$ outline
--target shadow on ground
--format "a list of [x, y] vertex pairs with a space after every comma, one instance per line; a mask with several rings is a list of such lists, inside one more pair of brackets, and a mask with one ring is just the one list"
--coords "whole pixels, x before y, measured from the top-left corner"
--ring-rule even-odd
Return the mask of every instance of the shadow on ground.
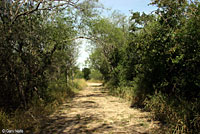
[[[125, 118], [120, 119], [116, 119], [119, 114], [125, 114], [118, 111], [120, 111], [119, 106], [124, 105], [118, 102], [118, 98], [111, 99], [108, 95], [106, 90], [101, 90], [102, 86], [100, 85], [94, 85], [90, 84], [89, 88], [84, 89], [81, 93], [76, 95], [72, 102], [63, 104], [59, 111], [58, 111], [53, 115], [46, 119], [42, 121], [43, 123], [42, 127], [39, 128], [40, 132], [35, 133], [38, 134], [100, 134], [104, 133], [111, 134], [150, 134], [145, 131], [138, 131], [146, 128], [145, 126], [146, 124], [142, 122], [137, 122], [133, 124], [129, 124], [130, 122]], [[120, 112], [116, 116], [112, 117], [113, 116], [107, 116], [113, 114]], [[126, 113], [127, 115], [131, 113]], [[143, 118], [148, 118], [144, 116]], [[135, 118], [138, 119], [140, 118]]]
[[[42, 126], [41, 130], [42, 130], [39, 134], [81, 134], [104, 133], [102, 132], [107, 131], [108, 131], [113, 128], [108, 124], [103, 123], [95, 125], [93, 124], [91, 127], [90, 125], [92, 122], [97, 122], [102, 119], [98, 118], [101, 116], [97, 114], [86, 113], [88, 112], [83, 112], [82, 114], [78, 114], [74, 113], [74, 114], [67, 115], [67, 113], [63, 113], [61, 110], [57, 115], [52, 117], [54, 118], [50, 118], [44, 122], [48, 122]], [[92, 108], [95, 112], [95, 108], [99, 107], [97, 103], [96, 105], [96, 102], [87, 100], [89, 101], [79, 101], [78, 104], [73, 104], [73, 106], [65, 105], [66, 106], [72, 108], [85, 108], [83, 109]]]
[[[92, 128], [88, 128], [87, 125], [96, 120], [98, 120], [98, 118], [93, 115], [87, 115], [87, 113], [82, 114], [84, 115], [78, 115], [80, 114], [75, 115], [72, 117], [67, 117], [60, 115], [56, 116], [56, 118], [52, 119], [49, 120], [48, 123], [43, 126], [42, 131], [38, 134], [53, 134], [51, 133], [60, 134], [77, 134], [82, 133], [91, 134], [95, 132], [100, 132], [107, 131], [112, 128], [107, 124], [103, 124], [96, 126]], [[53, 124], [54, 125], [49, 125], [49, 124]]]
[[[58, 113], [54, 116], [50, 118], [45, 121], [46, 122], [40, 129], [41, 131], [37, 134], [88, 134], [99, 133], [97, 134], [105, 133], [109, 133], [110, 131], [114, 131], [118, 128], [115, 128], [112, 123], [107, 123], [107, 124], [102, 121], [103, 120], [103, 116], [98, 114], [94, 112], [92, 115], [92, 113], [84, 112], [81, 114], [77, 114], [76, 112], [73, 114], [69, 114], [61, 112], [63, 111], [58, 111]], [[93, 101], [88, 101], [78, 101], [78, 104], [68, 105], [67, 104], [63, 106], [70, 108], [78, 108], [89, 109], [87, 108], [94, 109], [95, 112], [95, 108], [100, 108], [99, 104]], [[148, 134], [146, 133], [141, 133], [135, 130], [134, 131], [135, 126], [130, 126], [132, 127], [125, 128], [132, 134]], [[119, 132], [119, 131], [115, 133], [115, 132], [112, 134], [124, 134], [128, 133], [123, 131]], [[118, 125], [118, 123], [121, 126], [126, 124], [120, 124], [121, 122], [115, 122], [114, 125]], [[143, 124], [139, 124], [137, 125], [141, 125]]]
[[[98, 120], [102, 120], [95, 115], [87, 114], [88, 113], [84, 113], [81, 115], [77, 114], [72, 117], [63, 116], [62, 114], [58, 114], [55, 118], [51, 119], [48, 120], [48, 124], [47, 122], [41, 129], [42, 131], [38, 134], [91, 134], [96, 133], [100, 134], [105, 132], [109, 133], [109, 131], [112, 131], [116, 129], [117, 128], [112, 127], [112, 124], [110, 124], [102, 123], [95, 126], [93, 125], [92, 127], [88, 126], [90, 123], [94, 122], [98, 122]], [[134, 129], [135, 126], [133, 126], [129, 128], [126, 129], [132, 132], [129, 134], [148, 134], [146, 133], [142, 133], [135, 130]], [[128, 132], [121, 132], [118, 131], [118, 132], [112, 134], [125, 134]]]

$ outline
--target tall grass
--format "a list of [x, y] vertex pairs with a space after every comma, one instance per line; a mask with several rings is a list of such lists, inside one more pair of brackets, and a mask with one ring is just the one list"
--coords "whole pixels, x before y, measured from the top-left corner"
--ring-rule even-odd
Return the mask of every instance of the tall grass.
[[200, 106], [200, 100], [196, 100], [198, 99], [189, 102], [179, 98], [170, 97], [164, 94], [160, 93], [156, 93], [155, 95], [151, 96], [149, 96], [149, 98], [145, 100], [145, 108], [148, 110], [152, 111], [153, 115], [154, 115], [155, 119], [162, 121], [162, 122], [167, 124], [169, 128], [168, 131], [169, 134], [198, 134], [200, 131], [200, 114], [199, 110]]
[[86, 87], [87, 85], [86, 80], [84, 79], [75, 79], [73, 83], [75, 88], [78, 89], [82, 89]]
[[35, 132], [38, 131], [38, 130], [40, 126], [40, 121], [46, 116], [53, 112], [58, 105], [59, 103], [56, 101], [50, 102], [46, 104], [45, 103], [44, 101], [40, 100], [39, 100], [36, 102], [35, 100], [31, 107], [27, 110], [18, 109], [14, 111], [11, 113], [6, 113], [6, 112], [2, 110], [0, 113], [0, 129], [8, 129], [13, 130], [17, 129], [30, 130]]
[[128, 101], [132, 101], [134, 96], [133, 97], [134, 93], [134, 88], [132, 87], [108, 87], [109, 89], [109, 94], [123, 98], [127, 100]]
[[200, 111], [199, 113], [200, 105], [200, 100], [198, 99], [187, 101], [182, 98], [173, 96], [174, 97], [164, 94], [160, 93], [156, 93], [153, 95], [149, 95], [145, 96], [142, 92], [143, 91], [136, 91], [138, 90], [138, 86], [132, 87], [116, 87], [108, 86], [109, 91], [111, 95], [118, 96], [132, 102], [131, 106], [144, 108], [144, 110], [150, 111], [152, 114], [155, 120], [158, 120], [162, 122], [169, 129], [163, 133], [170, 134], [199, 134], [200, 130]]
[[0, 131], [3, 129], [8, 129], [13, 130], [18, 129], [22, 129], [27, 133], [38, 132], [41, 126], [41, 121], [46, 118], [49, 114], [51, 114], [57, 109], [59, 105], [73, 97], [75, 93], [87, 86], [85, 80], [81, 79], [77, 79], [72, 82], [66, 83], [62, 81], [58, 81], [52, 82], [49, 84], [48, 91], [45, 98], [43, 99], [42, 99], [37, 96], [35, 97], [29, 105], [29, 106], [28, 110], [18, 109], [10, 113], [6, 113], [4, 110], [0, 109]]

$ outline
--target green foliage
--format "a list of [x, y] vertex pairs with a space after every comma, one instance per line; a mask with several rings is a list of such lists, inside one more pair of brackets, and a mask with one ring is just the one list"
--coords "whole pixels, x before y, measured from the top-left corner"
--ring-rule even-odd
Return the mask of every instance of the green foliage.
[[113, 88], [112, 85], [110, 88], [109, 85], [109, 83], [107, 83], [107, 88], [108, 86], [109, 88], [109, 92], [110, 94], [116, 96], [118, 96], [127, 100], [128, 101], [132, 101], [134, 96], [132, 95], [135, 94], [134, 92], [134, 88], [132, 87], [117, 87]]
[[144, 107], [148, 110], [152, 111], [154, 114], [155, 119], [160, 120], [165, 123], [169, 124], [169, 133], [175, 133], [179, 134], [186, 133], [198, 133], [200, 129], [199, 122], [200, 124], [200, 118], [198, 110], [199, 108], [199, 103], [200, 103], [197, 99], [192, 102], [186, 101], [180, 98], [178, 99], [174, 99], [174, 98], [164, 94], [160, 93], [157, 93], [153, 96], [149, 96], [150, 98], [145, 101], [146, 106]]
[[29, 105], [29, 109], [25, 110], [21, 109], [18, 109], [10, 113], [8, 113], [2, 110], [0, 112], [0, 129], [7, 129], [5, 128], [14, 129], [19, 129], [19, 128], [23, 129], [25, 133], [38, 132], [42, 125], [42, 121], [44, 121], [48, 115], [52, 114], [57, 108], [59, 105], [66, 101], [71, 99], [78, 90], [80, 90], [86, 86], [86, 82], [83, 80], [75, 80], [73, 83], [69, 82], [68, 85], [64, 81], [60, 80], [56, 81], [53, 83], [51, 82], [48, 87], [48, 98], [47, 98], [43, 100], [36, 96], [32, 99]]
[[84, 78], [83, 76], [83, 72], [80, 70], [76, 70], [75, 74], [75, 78], [79, 79]]
[[[22, 107], [27, 108], [28, 104], [31, 102], [32, 98], [36, 95], [43, 99], [48, 98], [47, 92], [48, 92], [47, 88], [50, 81], [56, 80], [62, 75], [60, 74], [65, 74], [64, 77], [68, 77], [71, 75], [70, 72], [73, 68], [76, 54], [75, 45], [72, 41], [67, 40], [76, 37], [76, 32], [73, 27], [73, 20], [71, 16], [65, 16], [61, 13], [58, 12], [54, 19], [51, 18], [51, 14], [45, 11], [35, 10], [33, 14], [23, 15], [14, 20], [5, 20], [6, 14], [3, 16], [1, 16], [0, 23], [0, 30], [1, 34], [0, 38], [0, 64], [1, 62], [0, 71], [0, 80], [1, 84], [0, 86], [2, 94], [0, 96], [0, 106], [8, 110], [17, 109], [18, 107]], [[24, 12], [26, 12], [27, 8], [23, 6], [19, 8], [19, 12], [24, 9]], [[11, 6], [12, 10], [16, 10], [14, 6]]]
[[[66, 97], [74, 94], [72, 91], [73, 87], [80, 87], [79, 84], [73, 84], [70, 79], [77, 78], [84, 77], [87, 81], [90, 77], [96, 79], [103, 79], [111, 87], [110, 90], [113, 94], [123, 97], [131, 99], [133, 106], [146, 105], [147, 109], [153, 111], [156, 119], [159, 119], [168, 124], [173, 133], [198, 133], [200, 128], [199, 117], [200, 77], [200, 7], [200, 2], [196, 0], [188, 2], [187, 0], [154, 0], [150, 3], [158, 7], [154, 14], [149, 14], [133, 12], [128, 24], [125, 16], [115, 12], [108, 18], [102, 18], [97, 15], [96, 4], [97, 0], [86, 0], [76, 5], [70, 1], [62, 5], [67, 6], [71, 5], [78, 9], [84, 9], [76, 11], [71, 8], [62, 13], [63, 8], [59, 8], [56, 2], [37, 2], [30, 4], [28, 2], [14, 1], [13, 5], [10, 3], [0, 2], [0, 10], [3, 14], [0, 15], [0, 85], [1, 92], [0, 97], [0, 106], [3, 110], [0, 111], [0, 126], [7, 127], [6, 123], [13, 127], [29, 127], [28, 122], [36, 117], [39, 111], [43, 112], [63, 102]], [[75, 65], [75, 61], [77, 54], [77, 48], [74, 39], [78, 34], [78, 30], [88, 35], [93, 45], [93, 51], [89, 58], [90, 64], [90, 68], [84, 68], [81, 73]], [[20, 115], [21, 111], [16, 109], [26, 109], [29, 111], [24, 116], [28, 119], [24, 121]], [[15, 110], [16, 117], [10, 117], [7, 111], [11, 112]], [[49, 12], [42, 8], [46, 7], [53, 10]], [[23, 126], [16, 125], [22, 121]], [[96, 71], [90, 72], [91, 69]]]
[[[81, 22], [85, 22], [86, 18], [91, 18], [93, 9], [92, 5], [95, 5], [97, 1], [83, 1], [76, 3], [70, 0], [69, 1], [60, 3], [56, 1], [11, 1], [13, 2], [5, 1], [0, 1], [0, 59], [0, 87], [1, 91], [0, 98], [0, 109], [4, 109], [0, 113], [0, 126], [6, 128], [18, 128], [25, 129], [33, 126], [39, 123], [42, 116], [45, 116], [55, 109], [57, 105], [65, 101], [69, 97], [74, 96], [74, 87], [78, 88], [82, 86], [77, 86], [70, 81], [74, 78], [74, 73], [76, 70], [75, 63], [77, 55], [77, 43], [74, 41], [81, 27], [79, 27]], [[86, 7], [88, 2], [91, 7]]]
[[109, 75], [109, 70], [108, 66], [109, 67], [108, 63], [101, 53], [101, 50], [96, 49], [95, 52], [93, 52], [90, 56], [90, 60], [89, 58], [91, 65], [90, 69], [91, 68], [98, 70], [99, 70], [99, 72], [103, 75], [103, 79], [105, 80], [109, 80], [110, 74]]
[[[127, 37], [126, 36], [128, 32], [128, 30], [126, 20], [126, 16], [117, 13], [113, 13], [111, 17], [111, 19], [105, 18], [99, 18], [95, 21], [92, 22], [91, 27], [91, 36], [95, 39], [93, 40], [94, 44], [94, 50], [92, 54], [90, 56], [91, 67], [100, 71], [100, 72], [103, 76], [104, 80], [107, 81], [112, 80], [113, 84], [114, 85], [118, 83], [118, 78], [117, 73], [119, 73], [117, 67], [121, 59], [121, 48], [125, 45], [127, 41]], [[115, 16], [117, 17], [113, 17], [113, 16]]]
[[97, 70], [91, 70], [90, 76], [89, 74], [90, 79], [95, 80], [102, 80], [103, 78], [102, 79], [102, 74]]
[[[200, 64], [200, 43], [199, 36], [200, 27], [199, 23], [200, 15], [199, 1], [191, 1], [189, 2], [185, 0], [176, 1], [170, 0], [155, 0], [151, 2], [158, 7], [154, 14], [136, 13], [132, 12], [132, 17], [130, 18], [130, 22], [128, 30], [124, 30], [122, 25], [118, 26], [109, 19], [101, 19], [94, 23], [91, 31], [96, 35], [97, 39], [101, 39], [100, 43], [97, 41], [93, 53], [90, 57], [91, 64], [102, 73], [103, 76], [111, 87], [111, 92], [123, 97], [125, 93], [129, 93], [129, 88], [132, 89], [132, 105], [135, 106], [147, 104], [145, 106], [155, 113], [155, 117], [162, 120], [167, 123], [174, 133], [197, 133], [199, 130], [199, 114], [198, 109], [200, 93], [200, 72], [199, 68]], [[105, 71], [101, 71], [102, 67]]]
[[89, 75], [90, 77], [91, 70], [88, 68], [83, 68], [82, 73], [83, 71], [83, 76], [85, 80], [89, 80], [90, 79]]

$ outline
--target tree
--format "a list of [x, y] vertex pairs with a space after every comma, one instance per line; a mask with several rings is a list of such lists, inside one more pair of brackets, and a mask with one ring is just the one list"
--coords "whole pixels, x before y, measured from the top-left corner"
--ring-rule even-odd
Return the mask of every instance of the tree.
[[114, 11], [113, 16], [109, 17], [113, 19], [105, 18], [99, 18], [91, 23], [90, 35], [92, 36], [94, 40], [92, 40], [94, 45], [94, 50], [90, 57], [90, 60], [93, 67], [101, 72], [103, 76], [105, 81], [109, 81], [112, 80], [114, 85], [119, 83], [118, 75], [117, 75], [119, 71], [118, 71], [117, 67], [120, 62], [121, 58], [121, 48], [126, 44], [127, 38], [126, 36], [128, 32], [127, 23], [125, 22], [126, 18], [125, 16], [115, 12]]
[[[133, 92], [133, 101], [140, 105], [148, 104], [155, 113], [160, 113], [156, 115], [169, 123], [177, 133], [197, 133], [199, 130], [199, 116], [199, 103], [198, 99], [200, 96], [200, 70], [198, 69], [200, 65], [199, 56], [200, 49], [199, 38], [199, 12], [199, 1], [192, 1], [180, 0], [176, 1], [172, 0], [153, 0], [152, 3], [158, 7], [154, 14], [148, 14], [136, 12], [132, 12], [132, 16], [130, 19], [129, 30], [123, 29], [123, 25], [118, 25], [108, 18], [99, 18], [91, 24], [91, 35], [93, 35], [95, 47], [93, 52], [90, 56], [91, 66], [100, 71], [107, 82], [111, 83], [112, 87], [119, 87], [124, 92], [124, 90], [129, 89]], [[119, 88], [114, 88], [112, 91], [116, 90], [118, 93]], [[176, 119], [171, 117], [171, 115], [176, 115]], [[129, 88], [123, 88], [123, 86], [128, 86]], [[166, 109], [166, 111], [162, 111], [162, 109]], [[192, 116], [194, 112], [196, 116]]]
[[85, 68], [82, 70], [84, 79], [89, 80], [91, 78], [89, 76], [91, 72], [89, 68]]
[[0, 2], [0, 30], [1, 34], [0, 39], [0, 80], [1, 84], [0, 107], [11, 110], [20, 107], [27, 108], [33, 97], [37, 96], [44, 100], [48, 98], [48, 86], [53, 80], [59, 81], [61, 80], [67, 82], [67, 78], [71, 77], [75, 64], [77, 49], [74, 39], [77, 35], [78, 27], [81, 22], [80, 18], [87, 18], [87, 12], [92, 11], [92, 7], [88, 8], [84, 6], [87, 2], [91, 5], [95, 3], [95, 1], [89, 1], [75, 2], [71, 0], [55, 1], [48, 1], [44, 0], [36, 1], [13, 1], [4, 0]]

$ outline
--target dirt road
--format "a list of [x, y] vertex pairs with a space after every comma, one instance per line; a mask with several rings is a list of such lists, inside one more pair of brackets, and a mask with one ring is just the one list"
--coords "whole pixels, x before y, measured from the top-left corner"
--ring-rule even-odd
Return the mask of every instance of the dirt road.
[[156, 121], [152, 120], [148, 112], [142, 112], [141, 110], [137, 109], [130, 108], [128, 103], [121, 99], [117, 97], [110, 96], [103, 90], [101, 84], [97, 83], [88, 83], [88, 87], [83, 90], [75, 97], [71, 103], [67, 103], [62, 106], [58, 111], [51, 115], [49, 120], [44, 126], [43, 131], [39, 134], [145, 134], [158, 133], [159, 127]]

